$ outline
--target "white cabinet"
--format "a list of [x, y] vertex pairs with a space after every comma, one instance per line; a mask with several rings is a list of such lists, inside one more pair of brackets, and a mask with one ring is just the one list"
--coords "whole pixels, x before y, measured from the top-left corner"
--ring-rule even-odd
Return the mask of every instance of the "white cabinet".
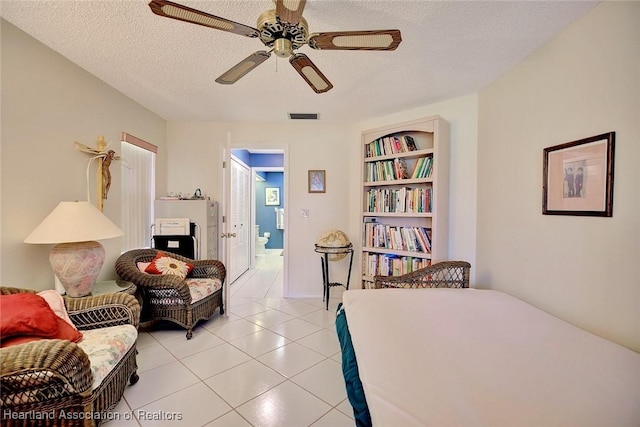
[[155, 218], [189, 218], [190, 222], [195, 223], [199, 230], [200, 236], [196, 235], [198, 247], [196, 251], [197, 254], [196, 259], [218, 259], [218, 202], [209, 200], [155, 200]]

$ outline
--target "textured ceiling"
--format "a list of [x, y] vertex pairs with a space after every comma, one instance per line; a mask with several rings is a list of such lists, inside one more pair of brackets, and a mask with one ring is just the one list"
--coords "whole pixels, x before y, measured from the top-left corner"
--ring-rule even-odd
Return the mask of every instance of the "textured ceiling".
[[[152, 13], [145, 0], [2, 0], [0, 12], [2, 17], [131, 98], [167, 120], [220, 121], [285, 121], [288, 113], [317, 113], [323, 122], [353, 122], [477, 92], [539, 48], [595, 6], [599, 2], [576, 1], [496, 1], [308, 0], [304, 12], [311, 32], [400, 28], [403, 40], [395, 52], [346, 51], [316, 51], [304, 45], [299, 51], [308, 55], [334, 85], [332, 91], [316, 95], [285, 59], [273, 56], [234, 85], [221, 85], [214, 82], [217, 77], [253, 52], [265, 48], [258, 40], [157, 16]], [[254, 27], [260, 13], [275, 6], [271, 0], [173, 0], [202, 11]]]

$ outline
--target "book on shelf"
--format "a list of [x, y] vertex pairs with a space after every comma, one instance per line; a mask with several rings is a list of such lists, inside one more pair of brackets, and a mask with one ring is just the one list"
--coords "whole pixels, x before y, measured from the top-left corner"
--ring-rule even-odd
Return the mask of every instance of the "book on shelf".
[[407, 147], [406, 151], [416, 151], [417, 147], [414, 138], [410, 135], [402, 135], [402, 139], [403, 145]]
[[400, 159], [396, 158], [395, 160], [394, 158], [394, 163], [396, 174], [396, 179], [405, 179], [409, 178], [408, 171], [407, 163], [406, 163], [405, 159]]
[[365, 157], [374, 157], [401, 153], [418, 150], [414, 138], [410, 135], [388, 135], [377, 139], [365, 145]]

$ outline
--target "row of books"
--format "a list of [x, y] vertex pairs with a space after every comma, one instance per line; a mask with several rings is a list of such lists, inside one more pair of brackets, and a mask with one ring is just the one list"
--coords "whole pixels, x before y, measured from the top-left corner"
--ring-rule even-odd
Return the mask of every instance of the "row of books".
[[427, 156], [416, 159], [411, 175], [408, 171], [409, 168], [405, 159], [398, 159], [370, 162], [365, 163], [365, 180], [370, 182], [381, 181], [399, 180], [411, 178], [412, 179], [428, 178], [431, 176], [433, 161], [433, 156]]
[[432, 263], [429, 259], [395, 255], [389, 254], [378, 254], [366, 252], [363, 255], [363, 274], [367, 276], [374, 276], [378, 275], [385, 276], [397, 276], [415, 271], [428, 266]]
[[367, 222], [364, 227], [363, 243], [364, 247], [381, 248], [403, 251], [431, 253], [431, 229], [423, 227], [393, 226], [386, 224]]
[[413, 137], [409, 135], [390, 135], [375, 140], [365, 145], [365, 157], [373, 157], [385, 155], [389, 155], [417, 150], [417, 146]]
[[372, 188], [365, 193], [365, 208], [367, 212], [400, 213], [423, 213], [432, 212], [432, 188], [415, 188], [405, 187], [400, 189], [382, 188]]

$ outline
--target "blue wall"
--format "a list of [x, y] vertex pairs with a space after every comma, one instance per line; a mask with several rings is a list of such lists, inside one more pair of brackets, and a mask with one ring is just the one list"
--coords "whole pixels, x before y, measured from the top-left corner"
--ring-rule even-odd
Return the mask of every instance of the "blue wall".
[[[260, 226], [260, 235], [263, 236], [265, 231], [271, 233], [271, 236], [265, 247], [268, 249], [283, 249], [283, 230], [276, 229], [276, 218], [274, 208], [284, 208], [284, 194], [283, 190], [284, 172], [274, 172], [260, 171], [256, 173], [266, 180], [255, 182], [256, 202], [256, 224]], [[249, 153], [247, 150], [233, 149], [232, 154], [250, 167], [284, 167], [284, 155], [280, 153]], [[265, 206], [265, 187], [275, 187], [280, 188], [280, 206]]]
[[[256, 182], [256, 222], [260, 227], [260, 235], [263, 236], [265, 231], [270, 232], [271, 236], [265, 247], [268, 249], [283, 249], [283, 230], [276, 229], [276, 223], [275, 208], [281, 208], [285, 206], [283, 187], [284, 173], [280, 172], [265, 172], [266, 181], [262, 182], [260, 181]], [[280, 206], [265, 206], [265, 187], [275, 187], [280, 188]]]
[[256, 153], [250, 155], [250, 165], [253, 167], [284, 167], [284, 155], [279, 153], [277, 154], [268, 154]]

